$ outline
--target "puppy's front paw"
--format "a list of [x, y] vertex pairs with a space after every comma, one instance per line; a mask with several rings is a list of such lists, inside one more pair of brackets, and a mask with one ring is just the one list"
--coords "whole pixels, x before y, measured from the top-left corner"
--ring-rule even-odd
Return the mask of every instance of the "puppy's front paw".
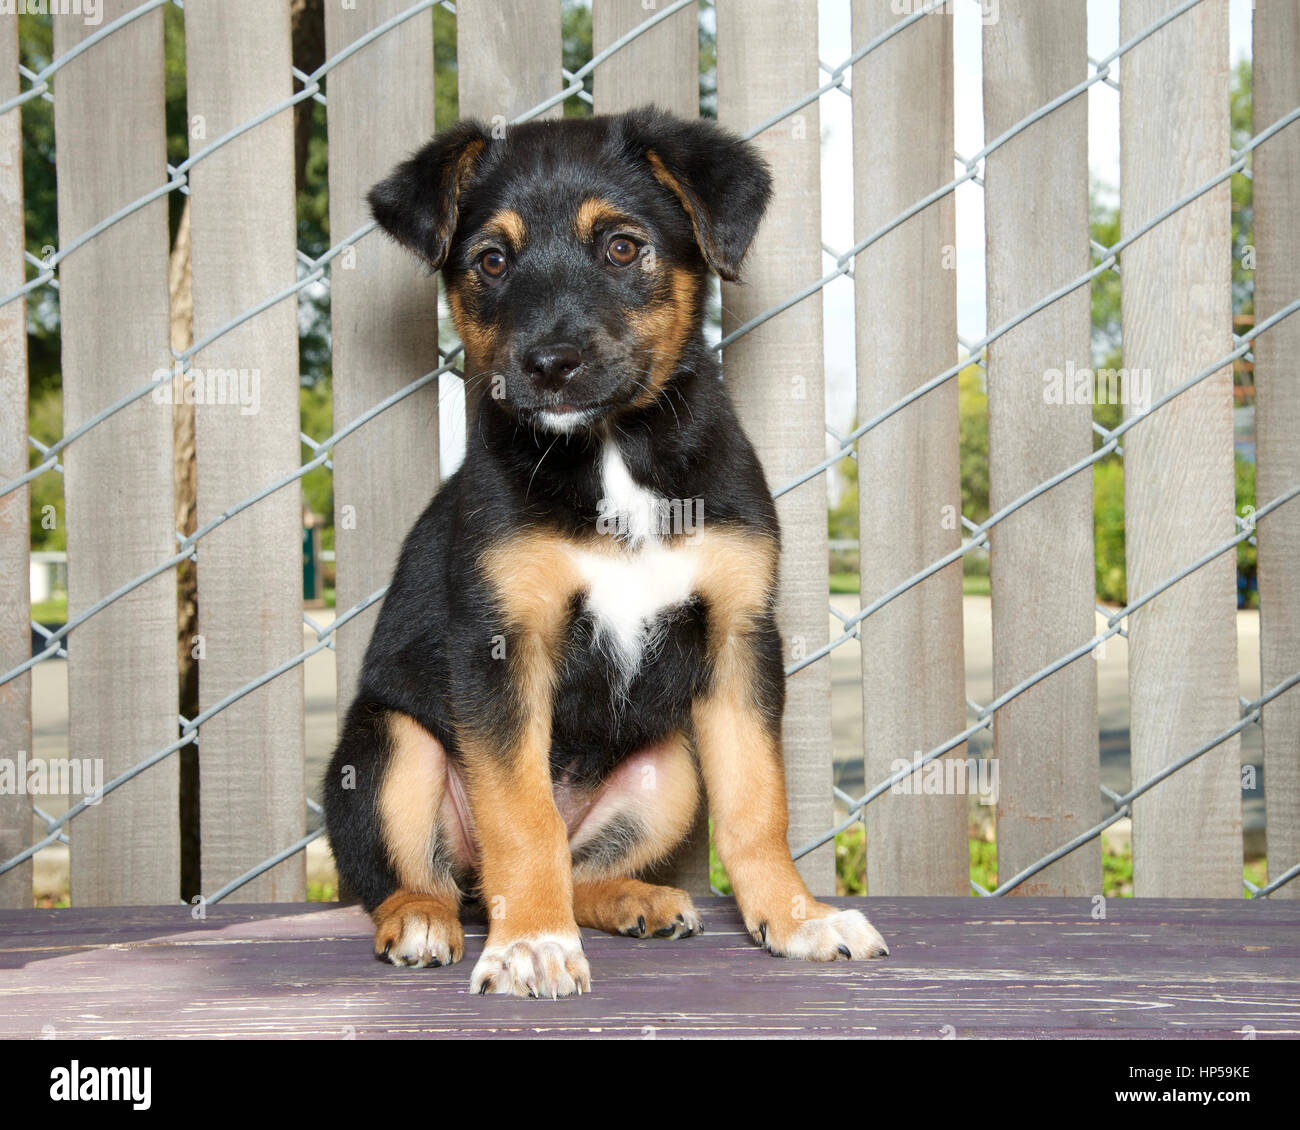
[[464, 955], [464, 933], [454, 908], [443, 901], [429, 896], [406, 892], [400, 892], [391, 896], [374, 911], [372, 918], [376, 925], [374, 948], [377, 959], [398, 966], [439, 966], [452, 964]]
[[838, 911], [818, 903], [816, 908], [828, 912], [823, 915], [798, 919], [788, 918], [783, 922], [774, 917], [760, 922], [751, 931], [764, 948], [775, 955], [813, 961], [831, 961], [839, 959], [863, 959], [889, 955], [889, 949], [882, 937], [858, 910]]
[[489, 943], [475, 967], [471, 979], [470, 991], [477, 994], [504, 993], [521, 997], [554, 999], [590, 991], [590, 970], [577, 935], [544, 935], [498, 944]]

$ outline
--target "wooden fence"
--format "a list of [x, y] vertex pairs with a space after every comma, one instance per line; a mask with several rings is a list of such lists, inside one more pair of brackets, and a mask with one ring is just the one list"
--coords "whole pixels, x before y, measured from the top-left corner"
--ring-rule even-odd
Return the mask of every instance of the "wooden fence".
[[[984, 149], [953, 164], [953, 0], [852, 0], [852, 46], [821, 64], [816, 0], [719, 1], [704, 12], [716, 30], [717, 118], [761, 147], [775, 170], [775, 199], [740, 284], [722, 285], [724, 377], [769, 475], [784, 526], [782, 630], [790, 646], [786, 746], [793, 849], [814, 892], [834, 891], [829, 649], [860, 636], [866, 793], [840, 809], [842, 827], [864, 819], [871, 894], [965, 894], [969, 889], [966, 797], [891, 788], [911, 778], [898, 759], [965, 759], [967, 739], [991, 724], [999, 769], [998, 892], [1094, 896], [1101, 891], [1100, 830], [1131, 814], [1137, 895], [1240, 897], [1243, 888], [1239, 731], [1263, 720], [1270, 891], [1299, 896], [1300, 784], [1300, 317], [1300, 3], [1258, 0], [1254, 14], [1254, 137], [1243, 152], [1229, 151], [1227, 0], [1121, 0], [1121, 48], [1106, 60], [1088, 59], [1085, 0], [1002, 0], [983, 4]], [[163, 1], [103, 0], [102, 22], [55, 14], [53, 62], [19, 75], [16, 19], [0, 16], [0, 758], [32, 750], [30, 666], [67, 650], [71, 756], [102, 758], [110, 791], [32, 836], [32, 798], [0, 794], [0, 905], [30, 906], [32, 850], [68, 836], [75, 905], [175, 902], [180, 864], [179, 756], [199, 739], [203, 895], [259, 901], [304, 899], [303, 845], [315, 835], [303, 780], [303, 659], [334, 646], [340, 703], [348, 700], [402, 536], [437, 485], [438, 377], [458, 360], [438, 350], [434, 282], [369, 224], [362, 192], [433, 131], [435, 0], [325, 3], [325, 63], [294, 78], [290, 0], [185, 0], [189, 159], [166, 165]], [[693, 0], [592, 0], [593, 62], [563, 71], [561, 0], [456, 0], [459, 112], [497, 123], [562, 111], [563, 97], [589, 100], [599, 114], [653, 101], [684, 116], [699, 112], [699, 5]], [[335, 436], [309, 450], [306, 466], [333, 465], [339, 621], [302, 645], [298, 293], [329, 278]], [[1095, 427], [1088, 403], [1050, 403], [1043, 374], [1090, 363], [1090, 280], [1118, 268], [1122, 250], [1124, 366], [1153, 374], [1152, 400], [1111, 431]], [[173, 505], [174, 418], [150, 396], [151, 374], [174, 365], [260, 372], [259, 411], [196, 406], [197, 530], [178, 534]], [[28, 481], [64, 474], [70, 619], [30, 657]], [[1100, 824], [1095, 647], [1124, 632], [1130, 649], [1133, 787]], [[65, 439], [28, 459], [25, 300], [58, 284]], [[858, 466], [863, 612], [829, 632], [825, 470], [855, 449]], [[1087, 90], [1120, 72], [1122, 240], [1111, 249], [1089, 247]], [[858, 421], [850, 441], [827, 456], [821, 287], [849, 273], [855, 279]], [[51, 95], [55, 110], [59, 250], [24, 259], [21, 107]], [[296, 247], [293, 105], [323, 97], [328, 122], [330, 251], [311, 261]], [[1123, 451], [1129, 606], [1097, 615], [1094, 582], [1092, 466]], [[820, 100], [852, 94], [855, 245], [822, 250]], [[962, 529], [956, 375], [973, 357], [987, 368], [991, 518]], [[972, 181], [985, 189], [988, 334], [958, 351], [954, 191]], [[991, 547], [994, 701], [968, 704], [963, 656], [962, 557]], [[1235, 544], [1258, 537], [1262, 698], [1238, 702]], [[1232, 360], [1250, 353], [1257, 387], [1257, 509], [1249, 522], [1234, 513]], [[1229, 174], [1252, 167], [1255, 329], [1233, 338]], [[177, 721], [177, 567], [196, 563], [203, 643], [197, 716]], [[167, 194], [188, 191], [193, 313], [188, 335], [175, 345]], [[692, 889], [707, 890], [707, 854], [700, 834], [678, 871]]]

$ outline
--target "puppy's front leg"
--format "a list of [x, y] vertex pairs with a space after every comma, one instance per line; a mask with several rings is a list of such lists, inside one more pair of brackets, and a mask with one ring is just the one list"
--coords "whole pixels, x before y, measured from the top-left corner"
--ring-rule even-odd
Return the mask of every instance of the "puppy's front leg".
[[725, 539], [715, 538], [706, 552], [703, 591], [709, 610], [710, 679], [705, 692], [693, 705], [696, 742], [718, 849], [749, 933], [773, 954], [819, 961], [880, 956], [889, 952], [882, 937], [857, 910], [840, 911], [814, 899], [794, 866], [787, 841], [788, 817], [780, 737], [784, 684], [780, 639], [771, 613], [776, 561], [775, 541], [731, 534]]
[[522, 537], [494, 548], [481, 562], [506, 627], [506, 672], [484, 672], [485, 683], [494, 690], [464, 714], [478, 722], [460, 735], [467, 775], [467, 794], [480, 854], [480, 891], [489, 916], [487, 945], [471, 976], [471, 992], [554, 998], [590, 990], [590, 975], [573, 912], [572, 862], [566, 827], [556, 807], [550, 772], [551, 720], [557, 656], [576, 579], [566, 553], [553, 539]]
[[511, 993], [518, 996], [556, 998], [590, 990], [590, 975], [573, 912], [573, 885], [567, 831], [555, 805], [548, 765], [549, 742], [537, 741], [542, 725], [528, 724], [521, 742], [504, 753], [471, 740], [466, 743], [467, 792], [480, 853], [480, 889], [490, 922], [486, 947], [471, 976], [472, 993]]

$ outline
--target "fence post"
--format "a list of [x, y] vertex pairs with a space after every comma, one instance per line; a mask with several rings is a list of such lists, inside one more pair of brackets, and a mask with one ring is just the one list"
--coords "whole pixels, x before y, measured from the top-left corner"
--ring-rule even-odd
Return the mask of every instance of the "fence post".
[[[724, 377], [744, 427], [762, 459], [769, 485], [776, 488], [824, 457], [826, 448], [821, 293], [758, 326], [725, 349]], [[820, 120], [816, 102], [758, 134], [754, 141], [770, 163], [774, 179], [772, 204], [745, 263], [743, 284], [722, 283], [723, 335], [821, 277]], [[718, 5], [718, 118], [723, 125], [745, 132], [818, 85], [817, 4], [811, 0], [775, 5], [743, 5], [729, 0]], [[825, 479], [821, 475], [777, 500], [783, 535], [779, 621], [787, 666], [825, 645], [828, 638], [828, 559]], [[829, 659], [805, 666], [789, 678], [783, 736], [792, 847], [818, 835], [833, 823]], [[799, 870], [815, 894], [835, 893], [834, 844], [828, 844], [799, 860]]]
[[[30, 656], [29, 492], [26, 486], [0, 497], [0, 674], [24, 662]], [[26, 304], [21, 298], [0, 306], [0, 404], [6, 405], [6, 421], [0, 425], [0, 484], [24, 474], [28, 470]], [[21, 110], [16, 108], [0, 116], [0, 296], [21, 287], [25, 281], [22, 173]], [[0, 686], [0, 733], [6, 736], [1, 756], [14, 758], [22, 749], [31, 755], [31, 674], [27, 672]], [[15, 791], [0, 796], [0, 863], [29, 846], [32, 816], [29, 800]], [[17, 18], [0, 20], [0, 102], [19, 94]], [[0, 875], [0, 908], [32, 906], [32, 865], [29, 861]]]
[[[1300, 127], [1295, 122], [1257, 148], [1253, 160], [1253, 194], [1256, 258], [1254, 315], [1257, 324], [1300, 295]], [[1300, 356], [1300, 315], [1293, 314], [1253, 341], [1256, 390], [1257, 504], [1264, 504], [1300, 484], [1300, 400], [1296, 394], [1296, 358]], [[1262, 685], [1265, 692], [1300, 670], [1300, 502], [1294, 500], [1263, 519], [1257, 531]], [[1268, 873], [1273, 879], [1300, 861], [1300, 688], [1294, 688], [1263, 708]], [[1257, 133], [1300, 105], [1300, 8], [1283, 0], [1263, 0], [1254, 11], [1253, 87], [1254, 127]], [[1281, 886], [1272, 897], [1300, 898], [1300, 880]]]
[[[985, 167], [987, 325], [998, 326], [1089, 268], [1089, 224], [1087, 98], [1082, 95], [1061, 106], [989, 155]], [[1095, 663], [1086, 656], [1003, 705], [993, 719], [998, 776], [997, 840], [999, 879], [1003, 881], [1095, 824], [1100, 803]], [[1003, 520], [990, 532], [994, 695], [1003, 693], [1095, 634], [1095, 582], [1091, 470], [1085, 470]], [[1093, 450], [1091, 402], [1052, 393], [1069, 387], [1068, 369], [1090, 371], [1090, 290], [1085, 284], [991, 343], [987, 351], [991, 512], [996, 512], [1041, 482], [1086, 457]], [[1066, 0], [1058, 4], [1005, 3], [983, 32], [985, 136], [992, 139], [1087, 76], [1086, 0]], [[1098, 891], [1101, 878], [1099, 842], [1093, 840], [1017, 887], [1023, 895], [1082, 895]]]
[[[1124, 55], [1121, 82], [1121, 219], [1125, 235], [1228, 165], [1228, 25], [1226, 4], [1198, 4]], [[1234, 533], [1232, 375], [1226, 366], [1132, 428], [1124, 437], [1127, 592], [1131, 600], [1172, 576]], [[1235, 556], [1226, 552], [1129, 617], [1132, 778], [1138, 784], [1239, 719], [1235, 607]], [[1150, 382], [1151, 398], [1158, 397], [1231, 349], [1229, 188], [1226, 180], [1165, 220], [1122, 253], [1124, 368]], [[1242, 894], [1239, 740], [1234, 736], [1135, 801], [1133, 821], [1134, 893], [1139, 896], [1236, 898]], [[1121, 43], [1167, 13], [1171, 0], [1122, 0]]]
[[[128, 24], [60, 69], [54, 106], [60, 243], [65, 247], [101, 220], [159, 185], [165, 176], [163, 16], [158, 9]], [[167, 202], [162, 197], [113, 225], [67, 256], [59, 266], [64, 434], [116, 400], [146, 384], [154, 371], [169, 364]], [[64, 453], [70, 618], [175, 551], [172, 472], [172, 411], [146, 395], [77, 439]], [[116, 601], [73, 632], [69, 644], [70, 756], [102, 759], [105, 781], [176, 738], [175, 577], [169, 571]], [[177, 900], [179, 893], [178, 764], [174, 757], [148, 770], [78, 817], [71, 829], [71, 898], [77, 905], [124, 905]], [[74, 14], [53, 16], [54, 54], [63, 55], [96, 30]], [[103, 19], [111, 22], [135, 6], [130, 0], [114, 0], [104, 6]]]
[[[343, 613], [390, 581], [402, 540], [437, 488], [439, 477], [438, 417], [439, 385], [435, 380], [381, 413], [338, 444], [333, 454], [337, 612]], [[438, 366], [437, 280], [419, 269], [409, 252], [376, 231], [334, 260], [330, 278], [330, 304], [334, 429], [339, 428]], [[331, 241], [337, 243], [369, 220], [364, 194], [400, 160], [430, 138], [434, 124], [433, 10], [425, 10], [374, 41], [329, 72], [327, 106], [330, 145], [329, 192]], [[353, 8], [328, 3], [325, 10], [327, 56], [334, 56], [363, 35], [409, 7], [409, 0], [381, 0]], [[338, 717], [340, 725], [354, 695], [364, 653], [378, 617], [377, 603], [340, 629], [337, 650]], [[382, 128], [376, 128], [375, 106], [384, 106]]]
[[[292, 109], [285, 109], [200, 161], [190, 172], [192, 235], [194, 337], [196, 342], [297, 280]], [[299, 664], [214, 715], [201, 729], [202, 882], [205, 890], [214, 890], [302, 836], [305, 820], [303, 777], [303, 671]], [[199, 610], [205, 653], [200, 662], [200, 702], [204, 709], [302, 651], [301, 487], [296, 481], [226, 521], [198, 543]], [[242, 370], [256, 377], [259, 402], [254, 413], [232, 403], [196, 405], [197, 519], [200, 526], [300, 465], [297, 298], [290, 295], [217, 338], [193, 358], [195, 370]], [[188, 0], [185, 15], [191, 153], [196, 151], [291, 94], [290, 13], [286, 0]], [[305, 895], [305, 861], [301, 852], [240, 889], [241, 901], [301, 900]]]
[[[923, 17], [866, 55], [853, 69], [855, 239], [861, 241], [953, 178], [953, 78], [951, 14], [942, 9]], [[861, 624], [865, 779], [868, 787], [966, 728], [961, 563], [955, 562], [881, 608]], [[855, 260], [858, 413], [863, 422], [957, 361], [954, 201], [950, 192], [867, 247]], [[957, 382], [953, 379], [868, 432], [859, 442], [861, 598], [864, 606], [961, 544]], [[883, 794], [867, 808], [867, 886], [870, 894], [956, 895], [970, 892], [965, 796], [919, 795], [920, 777], [912, 776], [910, 795]], [[852, 25], [855, 50], [902, 19], [888, 0], [852, 0]], [[945, 756], [965, 759], [964, 742]]]
[[[594, 112], [602, 115], [618, 113], [652, 103], [685, 119], [698, 117], [699, 101], [698, 6], [692, 3], [643, 33], [597, 67], [593, 77]], [[691, 835], [657, 877], [694, 894], [710, 894], [708, 817], [703, 805]], [[597, 54], [656, 13], [645, 8], [640, 0], [594, 0], [592, 11], [592, 54]]]

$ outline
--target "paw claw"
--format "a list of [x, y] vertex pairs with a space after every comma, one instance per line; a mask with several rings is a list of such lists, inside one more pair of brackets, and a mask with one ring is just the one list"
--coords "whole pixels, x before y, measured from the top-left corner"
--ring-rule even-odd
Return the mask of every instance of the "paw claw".
[[818, 904], [826, 913], [797, 921], [787, 929], [769, 929], [769, 922], [761, 922], [757, 929], [764, 942], [763, 948], [774, 955], [814, 961], [831, 961], [841, 958], [859, 960], [888, 955], [889, 950], [882, 937], [862, 914], [855, 910], [838, 911]]

